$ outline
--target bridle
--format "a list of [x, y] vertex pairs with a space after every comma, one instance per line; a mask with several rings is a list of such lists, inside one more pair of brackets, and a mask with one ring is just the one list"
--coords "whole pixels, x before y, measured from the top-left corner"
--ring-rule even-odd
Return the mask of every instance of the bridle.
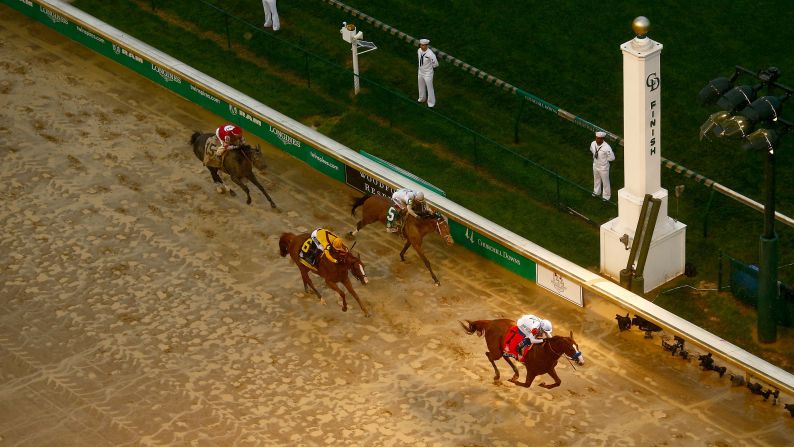
[[440, 222], [441, 223], [443, 219], [443, 217], [437, 217], [436, 220], [435, 225], [436, 223], [436, 229], [441, 238], [445, 240], [445, 242], [450, 243], [451, 241], [451, 236], [452, 235], [448, 234], [445, 236], [441, 228]]
[[569, 356], [563, 352], [564, 353], [560, 353], [556, 352], [549, 340], [547, 340], [546, 344], [554, 355], [560, 357], [564, 356], [569, 362], [574, 370], [577, 370], [572, 362], [572, 360], [576, 361], [582, 354], [580, 351], [576, 351], [573, 356]]

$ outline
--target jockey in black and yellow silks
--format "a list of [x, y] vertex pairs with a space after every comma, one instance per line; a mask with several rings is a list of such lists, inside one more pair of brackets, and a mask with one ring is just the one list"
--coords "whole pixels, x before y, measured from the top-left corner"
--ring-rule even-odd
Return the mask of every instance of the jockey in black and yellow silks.
[[327, 259], [335, 263], [339, 262], [337, 258], [340, 254], [348, 251], [342, 239], [327, 229], [320, 228], [312, 231], [310, 239], [314, 244], [314, 250], [310, 249], [304, 250], [304, 260], [313, 267], [317, 265], [319, 260], [319, 255], [324, 253]]

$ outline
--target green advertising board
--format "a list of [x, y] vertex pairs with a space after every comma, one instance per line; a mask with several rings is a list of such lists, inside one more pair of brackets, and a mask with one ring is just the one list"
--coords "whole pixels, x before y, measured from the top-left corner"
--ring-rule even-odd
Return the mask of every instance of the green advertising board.
[[450, 232], [456, 244], [463, 246], [472, 251], [506, 268], [523, 277], [532, 281], [536, 281], [536, 263], [494, 241], [480, 233], [461, 224], [450, 220], [449, 222]]

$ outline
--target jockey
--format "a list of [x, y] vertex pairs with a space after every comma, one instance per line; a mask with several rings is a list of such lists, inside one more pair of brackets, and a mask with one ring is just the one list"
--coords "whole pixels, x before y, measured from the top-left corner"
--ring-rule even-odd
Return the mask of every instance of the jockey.
[[244, 143], [243, 131], [239, 126], [228, 123], [217, 128], [215, 134], [216, 138], [218, 141], [218, 148], [216, 151], [216, 155], [219, 159], [228, 151]]
[[517, 321], [517, 325], [521, 333], [526, 337], [519, 344], [517, 350], [521, 354], [523, 348], [530, 344], [535, 344], [542, 343], [546, 338], [551, 338], [552, 326], [551, 322], [549, 320], [543, 319], [531, 314], [521, 316]]
[[[425, 209], [425, 200], [423, 191], [414, 191], [408, 188], [403, 188], [394, 192], [392, 196], [393, 203], [401, 219], [405, 217], [406, 213], [418, 218], [417, 212], [423, 212]], [[397, 232], [396, 219], [395, 213], [390, 210], [387, 216], [386, 228], [388, 232]]]
[[315, 230], [311, 233], [311, 239], [315, 245], [315, 250], [312, 250], [306, 253], [306, 261], [313, 265], [314, 265], [320, 255], [327, 252], [327, 255], [332, 262], [337, 262], [337, 256], [340, 254], [348, 251], [342, 239], [327, 229], [320, 228]]

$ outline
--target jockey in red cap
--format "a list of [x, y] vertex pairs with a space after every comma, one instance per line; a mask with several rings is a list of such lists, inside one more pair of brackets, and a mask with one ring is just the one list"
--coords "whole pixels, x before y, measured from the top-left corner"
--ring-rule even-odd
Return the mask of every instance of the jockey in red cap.
[[234, 148], [244, 143], [243, 131], [239, 126], [228, 123], [217, 128], [215, 134], [219, 142], [219, 146], [216, 152], [216, 156], [220, 158], [229, 150]]

